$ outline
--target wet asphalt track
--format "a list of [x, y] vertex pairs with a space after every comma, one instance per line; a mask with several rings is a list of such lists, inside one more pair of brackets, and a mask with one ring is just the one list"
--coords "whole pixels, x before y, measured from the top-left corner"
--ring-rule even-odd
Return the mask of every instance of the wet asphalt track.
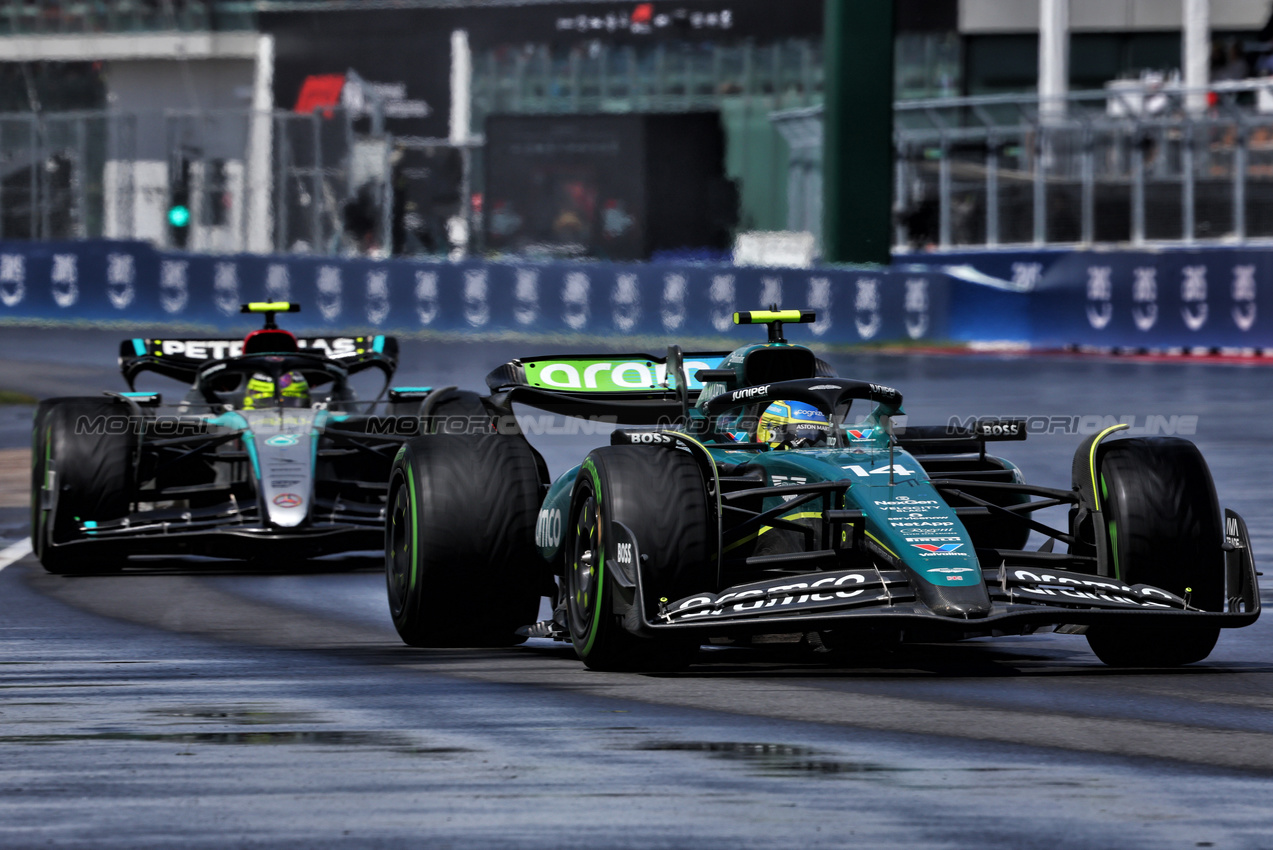
[[[687, 674], [663, 677], [587, 673], [565, 647], [542, 640], [508, 651], [420, 651], [400, 646], [384, 608], [382, 575], [374, 568], [265, 576], [171, 560], [115, 577], [65, 579], [48, 576], [28, 558], [0, 570], [0, 846], [167, 847], [285, 846], [572, 847], [1273, 847], [1273, 618], [1225, 635], [1208, 662], [1171, 673], [1107, 670], [1079, 637], [1047, 636], [918, 647], [837, 669], [796, 648], [706, 650]], [[1257, 554], [1273, 552], [1273, 512], [1265, 495], [1273, 428], [1266, 411], [1273, 372], [1266, 368], [1143, 365], [1072, 360], [869, 356], [834, 358], [840, 373], [892, 384], [905, 392], [912, 422], [944, 422], [948, 415], [1199, 415], [1198, 434], [1223, 502], [1247, 516]], [[116, 333], [61, 335], [41, 365], [32, 353], [49, 345], [43, 332], [0, 329], [0, 386], [46, 395], [115, 386]], [[406, 341], [401, 381], [478, 387], [485, 371], [525, 346], [449, 347]], [[1006, 450], [1036, 483], [1064, 485], [1077, 436], [1035, 436]], [[556, 473], [581, 456], [578, 438], [547, 435], [538, 439]], [[28, 443], [23, 411], [0, 408], [0, 449]], [[0, 508], [0, 539], [22, 534], [23, 511]]]

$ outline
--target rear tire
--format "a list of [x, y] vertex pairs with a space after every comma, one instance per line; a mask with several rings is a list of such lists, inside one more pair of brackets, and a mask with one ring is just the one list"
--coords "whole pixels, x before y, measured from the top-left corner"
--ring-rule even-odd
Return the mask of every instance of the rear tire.
[[404, 643], [419, 647], [510, 646], [525, 641], [515, 630], [536, 620], [544, 567], [533, 538], [540, 498], [539, 475], [532, 450], [523, 438], [497, 435], [459, 435], [435, 434], [407, 443], [394, 462], [391, 474], [386, 531], [386, 570], [389, 606], [394, 623]]
[[[1186, 598], [1192, 606], [1211, 612], [1223, 611], [1224, 591], [1223, 522], [1210, 472], [1196, 445], [1177, 437], [1123, 439], [1106, 445], [1100, 457], [1098, 483], [1117, 578], [1128, 584], [1149, 584]], [[1141, 627], [1093, 625], [1086, 634], [1091, 649], [1104, 663], [1118, 667], [1173, 667], [1204, 660], [1218, 640], [1219, 627], [1185, 625]]]
[[671, 671], [690, 665], [700, 645], [697, 637], [667, 636], [648, 638], [632, 633], [623, 622], [635, 614], [635, 591], [616, 582], [607, 566], [613, 550], [616, 521], [627, 527], [636, 540], [647, 611], [653, 610], [661, 598], [675, 600], [714, 585], [708, 541], [709, 519], [705, 486], [696, 462], [685, 452], [660, 448], [616, 446], [594, 450], [583, 463], [575, 484], [564, 545], [568, 623], [575, 652], [590, 670]]
[[[108, 428], [85, 432], [76, 425], [106, 417], [128, 416], [128, 406], [116, 402], [91, 398], [64, 398], [42, 402], [35, 413], [33, 437], [31, 532], [34, 553], [48, 572], [61, 575], [115, 573], [126, 564], [126, 556], [101, 557], [80, 547], [64, 548], [60, 545], [84, 537], [79, 530], [85, 521], [106, 522], [128, 516], [133, 488], [133, 462], [137, 439], [132, 426], [116, 430]], [[56, 492], [44, 493], [51, 468]]]

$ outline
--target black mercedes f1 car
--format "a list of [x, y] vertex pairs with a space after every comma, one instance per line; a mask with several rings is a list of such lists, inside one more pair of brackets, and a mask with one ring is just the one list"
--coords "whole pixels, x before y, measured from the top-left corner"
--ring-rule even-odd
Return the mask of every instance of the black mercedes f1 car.
[[[270, 565], [349, 550], [378, 550], [383, 544], [386, 486], [393, 457], [404, 442], [429, 430], [430, 416], [482, 410], [476, 395], [439, 387], [389, 387], [397, 362], [398, 343], [390, 336], [299, 338], [275, 324], [275, 313], [298, 311], [296, 303], [269, 302], [244, 305], [243, 313], [264, 314], [265, 326], [241, 339], [129, 339], [120, 344], [120, 367], [130, 391], [43, 401], [36, 411], [33, 430], [32, 541], [38, 558], [50, 573], [92, 573], [119, 569], [132, 554], [193, 554], [251, 560]], [[136, 392], [136, 379], [144, 373], [155, 373], [183, 384], [175, 402], [167, 402], [159, 392]], [[358, 400], [350, 377], [369, 370], [377, 371], [384, 384], [372, 399]]]

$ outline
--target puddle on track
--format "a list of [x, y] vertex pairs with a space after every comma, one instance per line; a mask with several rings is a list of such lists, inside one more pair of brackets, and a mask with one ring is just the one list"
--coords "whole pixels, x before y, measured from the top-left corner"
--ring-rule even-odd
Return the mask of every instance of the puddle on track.
[[699, 752], [714, 758], [742, 762], [755, 774], [771, 777], [805, 775], [837, 776], [846, 775], [915, 773], [936, 770], [946, 771], [954, 769], [963, 772], [1002, 772], [1016, 769], [1001, 767], [973, 767], [951, 768], [903, 767], [841, 759], [808, 747], [768, 743], [726, 742], [663, 742], [646, 743], [632, 748], [639, 751], [654, 752]]
[[241, 705], [226, 708], [192, 706], [148, 709], [146, 713], [155, 717], [172, 718], [178, 721], [241, 725], [277, 725], [324, 722], [311, 712], [300, 711], [278, 710], [263, 706]]
[[402, 734], [389, 732], [315, 730], [301, 731], [200, 732], [184, 733], [142, 733], [118, 732], [0, 736], [0, 744], [49, 745], [72, 743], [125, 741], [156, 743], [265, 746], [276, 745], [313, 745], [367, 747], [421, 755], [444, 755], [472, 752], [464, 747], [421, 747], [411, 738]]

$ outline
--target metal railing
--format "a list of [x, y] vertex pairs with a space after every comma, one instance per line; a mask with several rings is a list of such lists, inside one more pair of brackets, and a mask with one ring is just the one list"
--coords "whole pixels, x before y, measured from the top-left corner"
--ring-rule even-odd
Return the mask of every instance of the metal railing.
[[[70, 239], [98, 237], [147, 240], [161, 246], [212, 252], [374, 253], [387, 250], [391, 235], [391, 138], [367, 133], [365, 116], [337, 108], [308, 114], [230, 110], [123, 112], [116, 111], [0, 114], [0, 239]], [[171, 214], [176, 206], [183, 210], [174, 223]]]
[[1041, 104], [1037, 97], [1012, 95], [897, 103], [896, 111], [896, 241], [899, 246], [946, 248], [1007, 245], [1245, 241], [1273, 237], [1273, 79], [1217, 84], [1207, 91], [1191, 92], [1176, 86], [1112, 85], [1104, 91], [1074, 93], [1065, 102]]
[[168, 31], [203, 31], [250, 30], [256, 27], [256, 4], [251, 2], [215, 0], [63, 0], [0, 0], [0, 35], [34, 35], [161, 32]]

